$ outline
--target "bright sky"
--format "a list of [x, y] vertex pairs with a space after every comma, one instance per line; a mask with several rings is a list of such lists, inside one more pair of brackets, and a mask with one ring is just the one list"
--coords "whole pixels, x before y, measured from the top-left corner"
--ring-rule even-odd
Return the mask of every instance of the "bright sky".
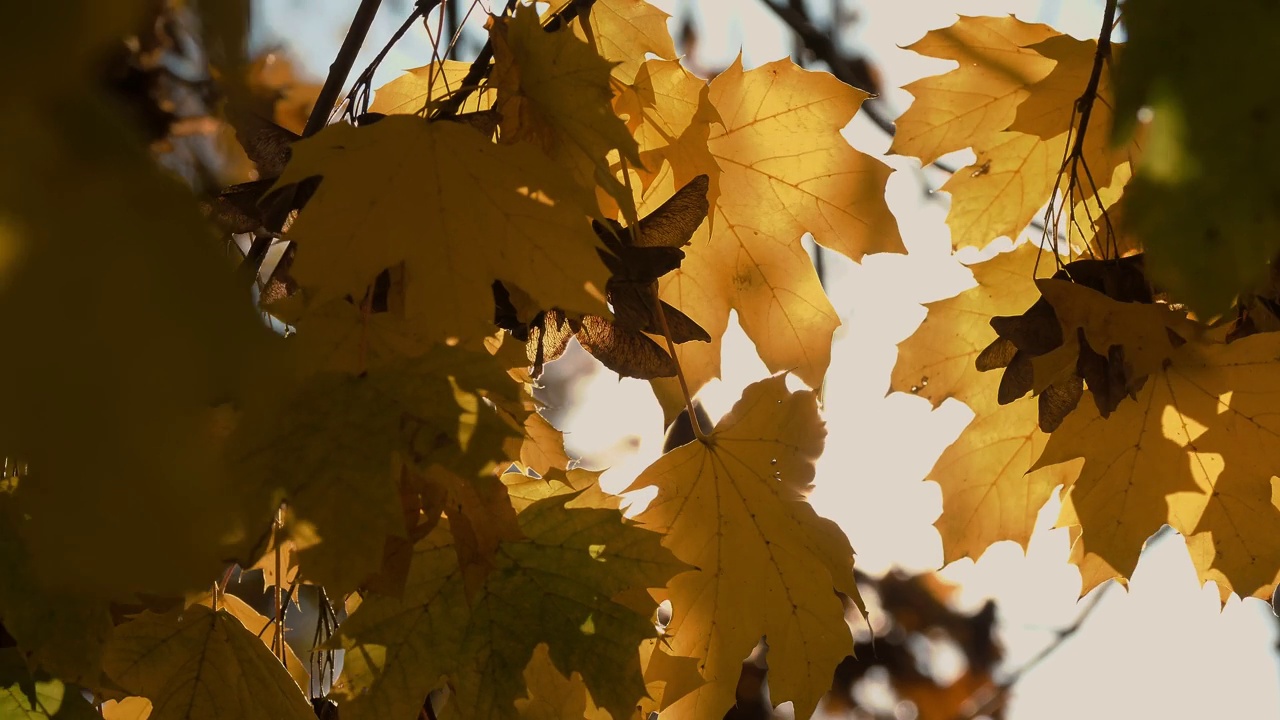
[[[926, 400], [902, 394], [885, 396], [898, 342], [910, 335], [925, 313], [920, 304], [952, 295], [972, 284], [970, 273], [951, 256], [945, 195], [925, 198], [917, 161], [883, 155], [890, 140], [870, 123], [856, 119], [846, 133], [856, 148], [882, 158], [895, 169], [887, 194], [910, 254], [903, 256], [869, 256], [861, 266], [827, 252], [827, 290], [844, 323], [836, 335], [824, 406], [829, 435], [811, 500], [820, 513], [840, 524], [858, 552], [858, 566], [874, 574], [896, 566], [917, 572], [941, 567], [941, 543], [932, 523], [942, 510], [937, 486], [923, 481], [939, 454], [972, 416], [966, 407], [951, 400], [933, 412]], [[1233, 599], [1220, 611], [1215, 587], [1200, 587], [1180, 536], [1172, 535], [1151, 545], [1143, 555], [1129, 589], [1110, 588], [1081, 631], [1018, 682], [1007, 716], [1011, 720], [1129, 720], [1133, 718], [1280, 717], [1280, 667], [1277, 663], [1278, 624], [1266, 603]], [[1068, 563], [1066, 531], [1051, 529], [1058, 510], [1055, 501], [1043, 511], [1028, 554], [1011, 542], [994, 545], [979, 562], [961, 561], [942, 569], [943, 576], [962, 585], [961, 602], [975, 610], [989, 597], [997, 601], [1008, 670], [1020, 667], [1078, 614], [1079, 573]], [[850, 43], [870, 54], [884, 76], [885, 100], [896, 113], [910, 104], [910, 95], [896, 88], [918, 77], [946, 71], [955, 64], [921, 57], [902, 49], [931, 29], [951, 25], [957, 15], [1015, 14], [1023, 20], [1043, 22], [1081, 38], [1096, 36], [1101, 0], [869, 0], [856, 3], [860, 18]], [[661, 414], [646, 383], [618, 378], [580, 351], [558, 362], [580, 374], [561, 424], [572, 448], [597, 466], [609, 466], [605, 486], [620, 490], [661, 453]], [[741, 48], [748, 68], [790, 54], [790, 39], [768, 10], [755, 0], [649, 0], [677, 17], [692, 11], [699, 27], [699, 63], [713, 67], [726, 66]], [[289, 36], [305, 69], [322, 78], [344, 33], [357, 0], [257, 0], [262, 40]], [[724, 378], [699, 396], [715, 418], [729, 409], [745, 386], [769, 374], [735, 324], [724, 344]], [[377, 84], [430, 60], [426, 34], [420, 26], [388, 56]], [[407, 12], [408, 2], [386, 0], [361, 62], [379, 48]], [[927, 181], [935, 188], [946, 178], [930, 175]], [[602, 418], [603, 408], [628, 409]]]

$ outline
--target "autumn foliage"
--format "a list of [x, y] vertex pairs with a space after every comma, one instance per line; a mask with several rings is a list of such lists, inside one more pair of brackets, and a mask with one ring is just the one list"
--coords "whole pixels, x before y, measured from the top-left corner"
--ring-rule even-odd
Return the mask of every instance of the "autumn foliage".
[[[254, 170], [201, 199], [155, 163], [132, 118], [94, 75], [97, 62], [145, 23], [151, 4], [139, 1], [20, 10], [23, 32], [2, 36], [0, 59], [42, 66], [42, 77], [15, 79], [0, 127], [0, 197], [0, 323], [11, 341], [0, 363], [8, 404], [0, 420], [0, 717], [80, 717], [134, 718], [420, 718], [721, 719], [734, 705], [744, 658], [766, 641], [769, 699], [809, 718], [853, 647], [863, 608], [848, 539], [806, 501], [827, 438], [819, 402], [837, 319], [801, 237], [850, 258], [906, 250], [884, 198], [889, 166], [852, 148], [841, 134], [869, 94], [783, 59], [747, 71], [739, 61], [708, 81], [682, 66], [661, 12], [640, 0], [523, 4], [488, 20], [486, 49], [473, 61], [432, 61], [374, 90], [364, 76], [324, 129], [309, 135], [245, 106], [236, 63], [214, 52], [229, 99], [221, 113]], [[916, 100], [899, 120], [891, 151], [929, 164], [958, 149], [976, 156], [945, 183], [954, 248], [983, 248], [1042, 217], [1043, 237], [973, 263], [974, 288], [930, 305], [923, 325], [901, 346], [890, 389], [969, 405], [975, 418], [926, 477], [942, 488], [944, 559], [977, 558], [995, 541], [1028, 542], [1038, 510], [1057, 493], [1085, 591], [1132, 574], [1145, 541], [1166, 524], [1183, 535], [1200, 576], [1227, 596], [1270, 598], [1280, 574], [1280, 420], [1280, 296], [1269, 264], [1278, 248], [1270, 181], [1233, 173], [1253, 147], [1205, 139], [1229, 119], [1249, 126], [1269, 153], [1280, 99], [1243, 91], [1204, 110], [1177, 70], [1157, 58], [1160, 43], [1206, 33], [1191, 3], [1130, 0], [1122, 10], [1130, 45], [1110, 42], [1117, 4], [1109, 2], [1098, 40], [1083, 41], [1013, 17], [965, 17], [910, 46], [959, 67], [906, 86]], [[574, 339], [617, 374], [649, 380], [670, 424], [720, 372], [731, 312], [773, 375], [749, 386], [729, 413], [642, 472], [627, 489], [656, 488], [656, 498], [632, 516], [570, 457], [534, 395], [539, 375]], [[302, 662], [284, 642], [283, 611], [304, 591], [323, 607], [329, 665]], [[261, 571], [277, 615], [266, 617], [225, 589], [236, 568]], [[210, 13], [208, 47], [229, 47], [238, 29]], [[1252, 0], [1253, 28], [1275, 28], [1276, 10]], [[254, 237], [248, 257], [225, 250], [233, 232]], [[1194, 202], [1217, 210], [1183, 218]]]

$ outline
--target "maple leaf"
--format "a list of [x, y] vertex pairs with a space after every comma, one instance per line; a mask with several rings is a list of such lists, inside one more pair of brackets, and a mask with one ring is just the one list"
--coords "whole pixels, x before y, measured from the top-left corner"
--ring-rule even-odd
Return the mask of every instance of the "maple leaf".
[[[586, 32], [580, 22], [574, 25], [574, 32], [578, 37], [594, 44], [602, 57], [614, 64], [612, 71], [613, 77], [628, 83], [635, 79], [637, 71], [650, 55], [671, 61], [676, 58], [674, 43], [667, 29], [668, 13], [642, 0], [597, 0], [588, 6], [590, 35]], [[552, 17], [574, 2], [574, 0], [557, 0], [551, 4], [542, 17]]]
[[576, 192], [541, 152], [527, 145], [494, 145], [472, 129], [449, 121], [430, 123], [412, 116], [392, 116], [361, 129], [339, 123], [298, 144], [280, 184], [319, 174], [325, 179], [287, 235], [300, 246], [291, 273], [307, 294], [308, 308], [348, 294], [361, 298], [380, 271], [404, 262], [404, 310], [426, 338], [475, 340], [492, 333], [491, 284], [496, 278], [517, 285], [542, 306], [607, 315], [602, 296], [607, 274], [594, 249], [600, 245], [584, 219], [585, 210], [567, 201]]
[[254, 720], [315, 720], [309, 703], [292, 678], [262, 641], [225, 610], [216, 612], [199, 604], [163, 615], [147, 611], [116, 628], [104, 656], [103, 667], [108, 675], [131, 694], [147, 697], [153, 704], [150, 720], [217, 720], [232, 717]]
[[[891, 151], [918, 157], [926, 164], [951, 151], [973, 147], [976, 162], [957, 171], [940, 189], [953, 195], [947, 220], [955, 248], [981, 247], [1000, 236], [1016, 237], [1049, 199], [1063, 165], [1067, 143], [1075, 141], [1076, 101], [1086, 89], [1096, 55], [1096, 42], [1077, 40], [1039, 24], [1028, 24], [1011, 17], [963, 17], [952, 27], [932, 31], [910, 48], [924, 55], [961, 62], [958, 69], [911, 83], [906, 87], [917, 99], [896, 123], [899, 129]], [[1109, 69], [1104, 67], [1085, 144], [1083, 159], [1094, 182], [1081, 180], [1075, 191], [1085, 199], [1112, 182], [1114, 168], [1128, 159], [1134, 147], [1113, 150], [1109, 144], [1112, 102]]]
[[830, 686], [832, 669], [852, 651], [852, 639], [837, 592], [858, 598], [853, 576], [853, 551], [835, 524], [818, 516], [804, 498], [814, 475], [813, 462], [821, 452], [825, 433], [813, 392], [787, 392], [785, 375], [752, 384], [705, 442], [690, 443], [668, 453], [644, 471], [627, 490], [657, 486], [658, 495], [638, 518], [646, 526], [666, 530], [663, 542], [682, 561], [698, 569], [677, 575], [666, 587], [673, 618], [667, 629], [673, 653], [698, 658], [706, 684], [668, 706], [663, 715], [676, 719], [720, 716], [732, 706], [742, 662], [764, 635], [770, 647], [770, 696], [774, 702], [793, 701], [798, 717], [807, 717]]
[[641, 716], [654, 712], [659, 713], [704, 684], [697, 658], [670, 654], [667, 649], [665, 637], [645, 640], [641, 645], [640, 650], [649, 697], [642, 700], [639, 709]]
[[[1270, 33], [1280, 20], [1275, 8], [1266, 3], [1244, 3], [1230, 19], [1200, 16], [1192, 2], [1140, 3], [1124, 10], [1128, 46], [1117, 66], [1117, 116], [1125, 121], [1117, 131], [1117, 140], [1145, 130], [1149, 150], [1128, 188], [1126, 218], [1148, 252], [1153, 279], [1204, 318], [1226, 311], [1236, 296], [1263, 285], [1280, 246], [1276, 241], [1280, 220], [1271, 197], [1271, 171], [1280, 156], [1269, 129], [1280, 111], [1280, 95], [1248, 73], [1225, 77], [1195, 59], [1210, 51], [1217, 67], [1251, 67], [1267, 60]], [[1208, 81], [1223, 94], [1223, 102], [1208, 107], [1191, 88]], [[1145, 107], [1150, 123], [1138, 123], [1139, 111]], [[1179, 53], [1166, 52], [1176, 41]]]
[[[230, 593], [219, 592], [216, 605], [212, 593], [207, 593], [188, 605], [198, 604], [213, 610], [217, 607], [225, 611], [237, 620], [269, 649], [273, 650], [275, 631], [274, 620], [268, 618], [260, 613], [238, 596]], [[287, 641], [284, 645], [284, 665], [290, 676], [301, 691], [307, 691], [311, 687], [309, 671]], [[134, 697], [140, 701], [144, 698]]]
[[146, 720], [150, 715], [152, 708], [151, 702], [145, 698], [137, 696], [131, 696], [118, 701], [110, 700], [101, 705], [101, 720]]
[[966, 557], [979, 558], [990, 544], [1011, 539], [1026, 547], [1034, 527], [1036, 515], [1055, 487], [1073, 478], [1070, 467], [1054, 467], [1028, 474], [1049, 437], [1037, 428], [1037, 406], [1027, 402], [998, 405], [996, 378], [980, 373], [974, 364], [990, 340], [997, 339], [990, 320], [1003, 314], [1019, 314], [1040, 297], [1034, 278], [1038, 266], [1044, 273], [1056, 268], [1055, 256], [1028, 243], [971, 267], [977, 285], [955, 297], [928, 304], [928, 314], [918, 330], [899, 345], [899, 356], [891, 376], [891, 390], [909, 392], [927, 398], [935, 408], [951, 396], [963, 402], [976, 413], [973, 420], [939, 458], [926, 478], [940, 484], [944, 509], [936, 524], [943, 543], [944, 562]]
[[[110, 107], [86, 97], [46, 112], [37, 105], [6, 119], [0, 135], [16, 138], [40, 160], [19, 163], [24, 169], [20, 185], [0, 177], [5, 196], [0, 240], [7, 249], [0, 292], [0, 315], [9, 337], [24, 350], [0, 355], [3, 376], [23, 379], [6, 387], [6, 411], [0, 419], [0, 455], [26, 462], [32, 473], [12, 496], [25, 519], [19, 526], [33, 576], [47, 589], [128, 601], [137, 593], [179, 593], [203, 587], [232, 558], [246, 558], [273, 512], [271, 493], [224, 472], [219, 462], [225, 415], [251, 403], [274, 382], [280, 369], [277, 338], [261, 323], [247, 294], [235, 284], [216, 235], [200, 217], [192, 196], [158, 168]], [[77, 318], [78, 331], [64, 332], [66, 318]], [[56, 119], [68, 112], [77, 119], [71, 125]], [[74, 198], [75, 213], [67, 213], [67, 198]]]
[[339, 629], [338, 640], [346, 652], [344, 673], [335, 692], [347, 720], [415, 717], [428, 693], [445, 678], [453, 694], [444, 712], [485, 720], [517, 717], [516, 700], [525, 692], [521, 676], [512, 669], [525, 668], [538, 645], [546, 643], [557, 671], [580, 674], [592, 698], [615, 717], [626, 717], [645, 693], [637, 649], [641, 640], [654, 633], [651, 617], [656, 605], [650, 598], [643, 610], [615, 599], [629, 591], [661, 586], [684, 566], [659, 544], [659, 536], [634, 526], [615, 509], [565, 507], [569, 496], [556, 496], [529, 505], [517, 516], [526, 541], [501, 543], [494, 566], [469, 602], [463, 572], [446, 520], [416, 546], [403, 598], [367, 597]]
[[42, 673], [32, 673], [20, 651], [15, 647], [0, 649], [0, 717], [9, 720], [94, 720], [99, 718], [98, 714], [77, 688]]
[[[789, 370], [813, 387], [820, 386], [830, 360], [830, 339], [839, 321], [823, 291], [800, 237], [810, 231], [816, 241], [857, 261], [869, 252], [904, 252], [896, 223], [882, 197], [889, 169], [879, 161], [852, 149], [840, 134], [866, 95], [825, 73], [806, 71], [783, 59], [744, 73], [740, 60], [712, 81], [708, 97], [725, 124], [712, 130], [708, 147], [720, 168], [719, 193], [706, 234], [696, 235], [680, 269], [663, 279], [660, 296], [696, 320], [713, 337], [710, 345], [685, 346], [676, 350], [691, 393], [719, 374], [719, 341], [725, 330], [732, 309], [771, 371]], [[665, 409], [673, 416], [673, 405], [668, 402]]]
[[632, 85], [616, 88], [614, 106], [619, 115], [625, 116], [638, 145], [643, 166], [631, 169], [641, 180], [639, 207], [644, 212], [669, 198], [673, 188], [684, 187], [698, 175], [708, 176], [707, 200], [713, 205], [719, 196], [720, 167], [708, 147], [712, 126], [722, 124], [719, 114], [711, 103], [708, 82], [692, 74], [677, 61], [648, 60], [641, 66]]
[[301, 577], [321, 584], [337, 595], [345, 594], [378, 569], [387, 535], [403, 537], [405, 531], [398, 485], [401, 463], [447, 462], [459, 473], [485, 474], [505, 459], [503, 442], [520, 431], [503, 424], [479, 398], [490, 393], [511, 402], [518, 401], [517, 387], [488, 353], [438, 346], [431, 354], [372, 370], [357, 377], [340, 371], [319, 373], [306, 378], [276, 414], [247, 418], [231, 445], [239, 472], [265, 484], [274, 482], [287, 491]]
[[494, 18], [490, 31], [495, 60], [491, 81], [497, 92], [496, 108], [502, 116], [501, 133], [504, 144], [525, 141], [542, 148], [554, 161], [569, 168], [578, 183], [583, 207], [594, 207], [595, 188], [598, 184], [618, 202], [628, 222], [636, 219], [631, 193], [611, 171], [607, 156], [614, 151], [629, 163], [641, 164], [636, 143], [621, 120], [612, 111], [611, 64], [600, 56], [595, 49], [568, 30], [544, 31], [532, 6], [521, 5], [511, 19]]
[[1028, 225], [1037, 212], [1048, 200], [1061, 164], [1062, 146], [1056, 147], [1031, 135], [1006, 132], [997, 135], [986, 144], [974, 147], [975, 163], [960, 169], [947, 180], [939, 190], [952, 194], [952, 204], [947, 217], [947, 224], [951, 228], [953, 246], [957, 249], [986, 246], [989, 242], [1003, 236], [1014, 238]]
[[620, 497], [602, 491], [598, 483], [601, 472], [576, 468], [568, 470], [559, 469], [538, 477], [532, 477], [526, 474], [513, 472], [504, 474], [501, 479], [507, 487], [509, 497], [517, 512], [521, 512], [536, 501], [554, 497], [569, 496], [564, 506], [571, 508], [590, 507], [615, 510], [620, 508]]
[[976, 286], [951, 298], [927, 304], [927, 314], [918, 329], [898, 346], [898, 359], [891, 373], [890, 390], [911, 393], [926, 398], [934, 408], [953, 396], [980, 414], [990, 409], [995, 395], [977, 387], [982, 376], [975, 372], [975, 360], [995, 334], [990, 325], [991, 317], [1020, 314], [1039, 297], [1034, 281], [1038, 265], [1044, 273], [1056, 267], [1054, 255], [1039, 250], [1034, 244], [1023, 244], [1010, 251], [971, 266]]
[[558, 671], [551, 659], [546, 644], [539, 644], [523, 673], [528, 692], [527, 699], [517, 699], [516, 704], [521, 720], [611, 720], [611, 716], [594, 704], [579, 674], [575, 673], [569, 679]]
[[1123, 581], [1131, 575], [1145, 540], [1165, 523], [1187, 536], [1193, 561], [1202, 580], [1216, 579], [1223, 600], [1234, 590], [1241, 595], [1269, 598], [1280, 574], [1280, 556], [1272, 539], [1280, 514], [1273, 497], [1273, 479], [1280, 465], [1276, 440], [1280, 430], [1270, 412], [1280, 394], [1274, 375], [1280, 353], [1280, 336], [1269, 333], [1250, 337], [1228, 345], [1188, 343], [1179, 349], [1161, 371], [1151, 376], [1135, 399], [1123, 402], [1105, 419], [1092, 407], [1078, 408], [1052, 436], [1035, 468], [1084, 458], [1080, 474], [1065, 496], [1059, 524], [1079, 526], [1071, 560], [1081, 566], [1084, 593], [1112, 577]]
[[[471, 63], [453, 60], [444, 60], [408, 70], [403, 74], [377, 89], [369, 109], [369, 113], [394, 114], [420, 114], [429, 109], [436, 103], [459, 91], [462, 87], [462, 82], [470, 70]], [[475, 112], [492, 108], [496, 92], [488, 86], [472, 93], [459, 110]]]
[[953, 26], [930, 31], [920, 40], [905, 48], [926, 56], [959, 62], [959, 67], [941, 75], [925, 77], [903, 87], [917, 99], [895, 122], [895, 133], [889, 152], [917, 157], [925, 166], [947, 153], [988, 142], [1015, 120], [1018, 107], [1030, 94], [1028, 87], [1050, 73], [1054, 63], [1028, 47], [1056, 35], [1056, 31], [1046, 25], [1025, 23], [1013, 17], [960, 17]]

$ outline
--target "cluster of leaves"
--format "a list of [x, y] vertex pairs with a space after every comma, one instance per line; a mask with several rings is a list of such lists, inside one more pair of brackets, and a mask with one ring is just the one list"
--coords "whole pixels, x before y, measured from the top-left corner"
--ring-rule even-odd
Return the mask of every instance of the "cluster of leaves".
[[[909, 85], [916, 101], [900, 120], [893, 150], [931, 162], [945, 152], [972, 147], [977, 161], [956, 173], [944, 188], [954, 196], [948, 221], [956, 249], [1019, 233], [1046, 202], [1046, 243], [1022, 245], [972, 266], [976, 286], [953, 298], [930, 304], [923, 326], [901, 346], [891, 388], [927, 398], [935, 407], [951, 397], [967, 404], [976, 416], [928, 475], [942, 487], [944, 511], [938, 522], [946, 560], [978, 556], [995, 541], [1028, 542], [1037, 513], [1059, 486], [1063, 487], [1059, 526], [1069, 528], [1085, 592], [1110, 579], [1126, 581], [1147, 538], [1166, 524], [1184, 535], [1202, 581], [1215, 580], [1224, 602], [1231, 593], [1269, 599], [1280, 575], [1280, 551], [1273, 539], [1280, 520], [1276, 424], [1271, 414], [1280, 352], [1266, 261], [1276, 252], [1276, 234], [1222, 227], [1206, 247], [1201, 210], [1222, 207], [1214, 192], [1247, 198], [1266, 183], [1210, 172], [1231, 150], [1204, 140], [1203, 106], [1170, 104], [1170, 88], [1188, 88], [1184, 78], [1170, 83], [1167, 63], [1150, 60], [1171, 34], [1209, 38], [1188, 2], [1171, 9], [1136, 0], [1123, 6], [1131, 46], [1108, 42], [1116, 4], [1110, 3], [1100, 43], [1072, 38], [1013, 18], [963, 18], [951, 28], [931, 32], [911, 48], [929, 56], [960, 60], [959, 69]], [[1231, 112], [1269, 102], [1243, 90], [1220, 99]], [[1225, 30], [1211, 42], [1237, 47]], [[1169, 210], [1197, 214], [1195, 224]]]
[[[0, 371], [10, 382], [0, 426], [0, 565], [2, 708], [39, 718], [89, 713], [82, 688], [113, 718], [312, 718], [316, 681], [283, 643], [283, 586], [309, 585], [341, 600], [346, 617], [321, 647], [345, 656], [328, 696], [346, 720], [440, 715], [470, 718], [720, 718], [733, 706], [743, 658], [768, 641], [770, 699], [808, 717], [855, 646], [845, 616], [861, 606], [848, 539], [805, 500], [826, 437], [815, 391], [789, 389], [787, 374], [821, 388], [837, 318], [800, 240], [804, 234], [852, 259], [905, 249], [883, 197], [888, 167], [850, 147], [840, 134], [867, 94], [783, 60], [747, 71], [737, 62], [708, 83], [680, 66], [662, 13], [641, 0], [523, 4], [489, 20], [487, 45], [473, 63], [432, 62], [375, 91], [373, 104], [309, 137], [229, 111], [257, 175], [204, 204], [158, 167], [91, 72], [100, 55], [147, 20], [146, 1], [65, 8], [30, 9], [7, 29], [0, 60], [39, 64], [47, 75], [16, 80], [0, 132], [6, 156], [27, 159], [0, 172], [0, 320], [13, 342]], [[930, 475], [943, 486], [946, 557], [977, 556], [995, 540], [1027, 541], [1036, 511], [1059, 484], [1086, 587], [1131, 574], [1144, 539], [1166, 522], [1187, 535], [1198, 569], [1226, 593], [1269, 595], [1279, 569], [1273, 425], [1276, 299], [1258, 288], [1227, 321], [1210, 322], [1167, 300], [1126, 252], [1151, 246], [1150, 208], [1177, 177], [1203, 184], [1194, 168], [1143, 165], [1143, 138], [1197, 155], [1196, 134], [1159, 128], [1173, 94], [1136, 44], [1125, 97], [1112, 101], [1111, 3], [1100, 42], [1084, 42], [1011, 18], [968, 18], [913, 45], [918, 52], [962, 61], [959, 70], [919, 82], [892, 149], [927, 161], [969, 147], [978, 159], [947, 183], [957, 248], [1017, 234], [1046, 202], [1053, 240], [1044, 251], [1028, 244], [975, 266], [976, 288], [931, 306], [923, 328], [903, 345], [893, 387], [969, 404], [977, 417]], [[650, 379], [670, 421], [718, 371], [731, 310], [774, 376], [751, 385], [724, 419], [645, 469], [628, 489], [657, 488], [656, 498], [633, 519], [571, 459], [531, 393], [537, 373], [573, 336], [619, 373]], [[260, 299], [287, 337], [264, 324], [209, 218], [253, 239], [250, 271], [277, 238], [289, 244]], [[220, 587], [232, 567], [261, 568], [281, 607], [267, 619]], [[1150, 128], [1113, 147], [1111, 110], [1152, 95], [1167, 99]], [[233, 47], [237, 28], [210, 19], [215, 46]]]
[[[2, 370], [15, 384], [1, 432], [7, 464], [0, 529], [0, 617], [14, 644], [5, 700], [34, 718], [79, 712], [84, 688], [110, 717], [311, 717], [314, 682], [281, 641], [281, 617], [263, 618], [219, 586], [230, 565], [263, 569], [269, 584], [311, 584], [344, 601], [346, 616], [322, 649], [344, 651], [344, 668], [328, 694], [345, 718], [413, 718], [436, 710], [453, 717], [720, 717], [733, 705], [742, 660], [766, 636], [771, 644], [771, 696], [807, 715], [830, 686], [832, 669], [854, 649], [845, 611], [859, 602], [849, 541], [804, 500], [825, 435], [815, 392], [790, 390], [782, 374], [753, 385], [715, 428], [661, 458], [632, 487], [657, 486], [657, 498], [634, 521], [565, 455], [562, 437], [539, 415], [530, 370], [563, 346], [547, 336], [564, 325], [621, 373], [653, 377], [672, 417], [685, 398], [673, 374], [694, 392], [719, 372], [719, 341], [735, 309], [770, 367], [820, 386], [836, 320], [800, 240], [806, 231], [851, 257], [903, 247], [882, 196], [887, 167], [851, 149], [839, 134], [866, 94], [782, 61], [748, 72], [737, 64], [709, 83], [680, 67], [661, 12], [639, 0], [556, 4], [541, 18], [531, 5], [489, 20], [489, 51], [475, 63], [433, 62], [380, 89], [369, 112], [304, 139], [233, 107], [230, 115], [259, 179], [224, 191], [203, 207], [226, 230], [281, 237], [292, 247], [263, 308], [291, 328], [286, 338], [262, 323], [192, 195], [158, 169], [90, 77], [97, 54], [147, 21], [146, 3], [80, 7], [85, 36], [66, 31], [51, 10], [31, 20], [67, 45], [33, 53], [70, 79], [16, 87], [23, 102], [4, 128], [41, 158], [36, 178], [5, 174], [3, 315], [17, 348]], [[68, 223], [47, 223], [67, 198], [81, 204]], [[655, 625], [659, 600], [672, 611]]]

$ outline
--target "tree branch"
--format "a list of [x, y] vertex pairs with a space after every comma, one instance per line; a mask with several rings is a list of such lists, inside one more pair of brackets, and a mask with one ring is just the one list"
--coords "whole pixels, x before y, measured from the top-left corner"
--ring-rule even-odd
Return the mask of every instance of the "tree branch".
[[1006, 702], [1013, 687], [1026, 673], [1033, 669], [1055, 652], [1064, 643], [1078, 632], [1097, 607], [1112, 583], [1106, 583], [1096, 592], [1085, 607], [1070, 625], [1058, 631], [1056, 637], [1033, 657], [1009, 675], [1005, 680], [995, 687], [994, 692], [981, 703], [973, 702], [973, 710], [960, 717], [959, 720], [972, 720], [977, 717], [993, 715]]
[[1074, 157], [1080, 157], [1083, 152], [1083, 145], [1093, 106], [1096, 100], [1103, 67], [1111, 53], [1111, 36], [1118, 4], [1117, 0], [1107, 0], [1091, 73], [1085, 91], [1076, 102], [1081, 114], [1078, 132], [1071, 152]]
[[382, 0], [362, 0], [335, 59], [306, 124], [302, 137], [309, 137], [323, 128], [342, 90], [379, 8]]

